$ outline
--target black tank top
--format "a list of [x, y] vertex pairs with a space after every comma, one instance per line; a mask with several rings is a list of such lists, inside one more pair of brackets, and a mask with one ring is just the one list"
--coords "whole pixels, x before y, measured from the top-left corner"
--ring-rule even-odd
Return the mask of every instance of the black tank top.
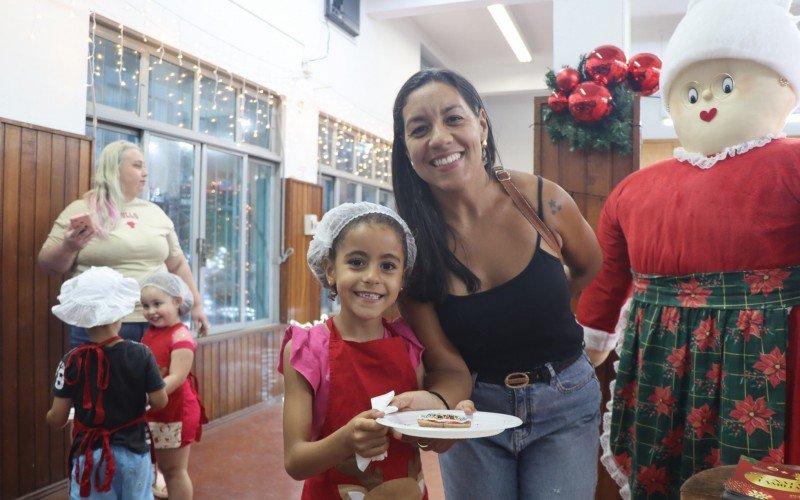
[[[570, 308], [570, 298], [568, 284], [561, 262], [555, 257], [540, 248], [541, 236], [537, 235], [536, 247], [531, 261], [521, 273], [508, 281], [491, 289], [464, 296], [449, 295], [444, 301], [435, 306], [441, 324], [448, 338], [459, 349], [471, 372], [507, 373], [514, 371], [525, 371], [548, 362], [560, 361], [571, 357], [583, 347], [583, 332]], [[542, 178], [538, 177], [539, 202], [538, 213], [542, 219]]]

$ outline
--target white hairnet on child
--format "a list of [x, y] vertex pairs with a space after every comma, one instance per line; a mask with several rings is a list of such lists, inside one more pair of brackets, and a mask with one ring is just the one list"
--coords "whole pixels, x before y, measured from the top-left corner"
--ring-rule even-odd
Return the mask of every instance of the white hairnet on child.
[[331, 209], [323, 216], [316, 229], [315, 235], [310, 244], [307, 254], [307, 262], [312, 271], [323, 287], [328, 288], [323, 262], [324, 258], [329, 255], [334, 241], [341, 231], [352, 221], [367, 214], [383, 214], [390, 217], [398, 222], [404, 231], [407, 254], [406, 270], [412, 269], [415, 261], [417, 250], [415, 240], [406, 223], [394, 210], [384, 206], [367, 202], [345, 203]]
[[141, 288], [151, 286], [160, 289], [172, 297], [178, 297], [182, 298], [182, 302], [179, 308], [179, 314], [183, 315], [187, 313], [192, 309], [194, 300], [193, 296], [187, 284], [178, 276], [174, 274], [161, 272], [162, 273], [155, 273], [144, 281]]
[[119, 272], [107, 267], [93, 267], [88, 270], [62, 284], [61, 292], [57, 298], [60, 304], [52, 307], [52, 312], [60, 319], [66, 323], [78, 327], [89, 328], [102, 325], [112, 324], [133, 312], [140, 295], [138, 283], [135, 279], [123, 277]]

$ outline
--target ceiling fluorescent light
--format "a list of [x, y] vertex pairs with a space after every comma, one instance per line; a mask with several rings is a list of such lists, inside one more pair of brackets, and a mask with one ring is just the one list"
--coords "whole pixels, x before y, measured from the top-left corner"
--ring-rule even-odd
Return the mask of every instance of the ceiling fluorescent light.
[[520, 62], [530, 62], [532, 58], [529, 51], [524, 42], [515, 24], [509, 14], [504, 5], [500, 4], [494, 4], [487, 7], [494, 20], [513, 51]]

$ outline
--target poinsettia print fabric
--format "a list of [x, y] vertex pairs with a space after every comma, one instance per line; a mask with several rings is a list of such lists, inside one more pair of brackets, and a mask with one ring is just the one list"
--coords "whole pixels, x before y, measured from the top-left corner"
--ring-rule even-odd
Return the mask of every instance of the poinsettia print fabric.
[[754, 458], [783, 462], [788, 314], [791, 307], [800, 304], [800, 267], [793, 268], [671, 277], [634, 275], [632, 303], [614, 388], [610, 443], [615, 465], [627, 477], [633, 498], [679, 498], [680, 485], [698, 471], [724, 464], [736, 464], [741, 454]]

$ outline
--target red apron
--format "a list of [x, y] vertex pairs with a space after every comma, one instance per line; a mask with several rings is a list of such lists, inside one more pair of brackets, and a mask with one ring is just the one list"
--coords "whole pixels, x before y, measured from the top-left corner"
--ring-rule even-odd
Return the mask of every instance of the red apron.
[[[153, 437], [153, 444], [156, 449], [181, 447], [201, 439], [203, 424], [208, 423], [208, 419], [199, 396], [197, 379], [191, 371], [182, 385], [169, 394], [169, 400], [167, 406], [161, 409], [151, 408], [146, 415]], [[148, 346], [153, 353], [163, 378], [168, 375], [171, 361], [171, 351], [170, 347], [174, 331], [182, 327], [182, 322], [170, 327], [159, 328], [151, 327], [145, 332], [142, 343]]]
[[[417, 378], [404, 341], [385, 320], [384, 327], [389, 329], [391, 337], [365, 342], [343, 341], [331, 317], [325, 322], [330, 332], [329, 349], [330, 395], [324, 423], [320, 432], [320, 439], [333, 433], [345, 425], [356, 415], [371, 408], [371, 398], [394, 390], [396, 394], [417, 389]], [[364, 499], [392, 498], [397, 499], [427, 499], [427, 493], [424, 488], [419, 449], [391, 437], [387, 456], [384, 460], [371, 462], [364, 472], [358, 470], [354, 455], [332, 468], [305, 481], [302, 500], [337, 499], [349, 499], [349, 492], [365, 494]]]
[[[88, 410], [94, 408], [95, 412], [93, 426], [85, 425], [76, 418], [73, 422], [72, 436], [73, 444], [68, 457], [68, 466], [74, 462], [74, 479], [80, 486], [80, 497], [88, 497], [91, 493], [91, 472], [94, 468], [93, 457], [94, 447], [98, 440], [102, 444], [100, 457], [94, 480], [95, 490], [100, 493], [109, 492], [116, 470], [116, 464], [110, 442], [111, 435], [123, 429], [145, 422], [144, 415], [112, 429], [104, 428], [105, 414], [103, 399], [103, 393], [108, 387], [110, 378], [110, 365], [102, 347], [123, 339], [116, 335], [96, 344], [84, 344], [72, 350], [65, 363], [67, 370], [74, 362], [77, 366], [77, 378], [64, 380], [67, 385], [77, 384], [81, 376], [83, 379], [83, 389], [82, 408]], [[95, 384], [97, 391], [96, 402], [91, 399], [91, 367], [93, 353], [97, 364]], [[78, 457], [83, 455], [85, 459], [83, 470], [79, 467]], [[80, 432], [84, 433], [80, 443], [75, 441]], [[104, 469], [104, 480], [101, 481], [101, 473]]]

